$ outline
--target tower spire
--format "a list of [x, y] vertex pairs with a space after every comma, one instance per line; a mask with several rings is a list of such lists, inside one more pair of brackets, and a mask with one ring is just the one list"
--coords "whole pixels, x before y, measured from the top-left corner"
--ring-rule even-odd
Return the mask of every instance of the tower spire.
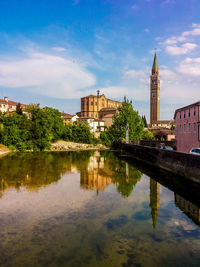
[[156, 49], [155, 47], [154, 62], [153, 60], [152, 72], [152, 76], [154, 74], [158, 74], [159, 70], [158, 65], [156, 53]]

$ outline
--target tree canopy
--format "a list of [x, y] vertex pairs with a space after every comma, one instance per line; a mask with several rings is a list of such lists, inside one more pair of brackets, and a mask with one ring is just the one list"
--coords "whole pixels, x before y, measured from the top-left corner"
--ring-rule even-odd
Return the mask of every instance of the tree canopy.
[[137, 111], [133, 109], [132, 103], [128, 100], [125, 99], [122, 103], [121, 107], [118, 108], [118, 112], [114, 115], [113, 122], [111, 126], [106, 132], [101, 134], [101, 138], [105, 144], [106, 143], [108, 145], [112, 145], [119, 142], [119, 140], [121, 140], [125, 139], [126, 135], [126, 127], [128, 123], [129, 129], [129, 136], [130, 140], [139, 140], [141, 139], [143, 134], [144, 124], [142, 120]]

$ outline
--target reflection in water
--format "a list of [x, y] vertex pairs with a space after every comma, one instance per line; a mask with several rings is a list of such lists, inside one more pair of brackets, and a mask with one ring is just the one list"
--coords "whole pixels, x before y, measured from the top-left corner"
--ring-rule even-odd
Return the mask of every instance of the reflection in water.
[[77, 172], [84, 168], [86, 169], [88, 165], [90, 157], [93, 153], [92, 151], [85, 151], [87, 152], [77, 153], [72, 152], [64, 153], [49, 152], [31, 153], [22, 153], [12, 154], [7, 156], [0, 159], [0, 189], [1, 193], [9, 188], [13, 187], [17, 189], [21, 187], [25, 187], [29, 190], [38, 190], [39, 187], [51, 184], [51, 183], [56, 182], [61, 178], [64, 173], [71, 172]]
[[151, 209], [152, 223], [154, 229], [156, 226], [157, 220], [159, 209], [159, 183], [154, 180], [151, 177], [150, 180], [150, 205]]
[[105, 188], [112, 183], [116, 184], [118, 192], [124, 197], [128, 197], [131, 193], [134, 187], [141, 177], [142, 173], [132, 166], [122, 161], [117, 158], [113, 158], [113, 154], [107, 151], [103, 151], [99, 152], [97, 151], [90, 158], [88, 165], [88, 167], [80, 172], [81, 180], [80, 178], [81, 187], [86, 189], [95, 190], [98, 194], [98, 191], [104, 191]]
[[[156, 180], [152, 179], [155, 175], [143, 175], [138, 165], [134, 166], [118, 158], [111, 151], [103, 151], [99, 152], [87, 151], [88, 152], [19, 153], [0, 159], [0, 189], [4, 196], [0, 200], [0, 266], [121, 266], [198, 266], [200, 259], [200, 228], [191, 221], [199, 224], [200, 218], [200, 211], [199, 207], [184, 199], [181, 194], [175, 193], [175, 204], [173, 193]], [[186, 213], [192, 220], [187, 219], [180, 209]], [[14, 187], [18, 190], [6, 190]], [[157, 221], [159, 212], [159, 228]], [[150, 191], [150, 195], [146, 193]]]
[[100, 170], [104, 169], [105, 167], [105, 157], [103, 157], [101, 156], [99, 151], [96, 151], [93, 156], [90, 157], [88, 165], [86, 169], [80, 171], [80, 181], [81, 187], [87, 189], [92, 190], [96, 190], [96, 191], [98, 195], [99, 190], [102, 191], [110, 184], [112, 183], [112, 179], [109, 177], [111, 177], [113, 173], [108, 171], [109, 172], [107, 175], [103, 175]]
[[192, 220], [195, 224], [200, 225], [200, 208], [191, 202], [185, 199], [177, 194], [174, 194], [175, 198], [175, 202], [176, 206], [184, 212], [188, 217], [192, 219]]
[[45, 186], [58, 181], [65, 173], [80, 173], [80, 184], [82, 188], [99, 191], [103, 191], [106, 187], [112, 183], [116, 184], [117, 189], [120, 194], [125, 197], [129, 196], [137, 182], [140, 180], [142, 173], [138, 171], [133, 167], [113, 156], [112, 152], [106, 151], [88, 151], [80, 153], [72, 152], [57, 152], [48, 153], [50, 152], [36, 153], [21, 153], [8, 155], [0, 160], [0, 195], [9, 188], [13, 187], [17, 189], [21, 187], [26, 187], [29, 191], [38, 190], [40, 186]]

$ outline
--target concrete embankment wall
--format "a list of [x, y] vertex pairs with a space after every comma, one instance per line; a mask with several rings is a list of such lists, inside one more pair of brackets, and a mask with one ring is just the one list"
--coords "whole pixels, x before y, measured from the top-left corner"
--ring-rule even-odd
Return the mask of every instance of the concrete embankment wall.
[[143, 161], [147, 163], [163, 169], [184, 177], [193, 181], [196, 182], [200, 183], [200, 156], [192, 155], [184, 153], [182, 153], [174, 151], [169, 151], [156, 148], [138, 145], [125, 144], [121, 144], [121, 149], [129, 153], [130, 153], [131, 157], [133, 157], [139, 160]]

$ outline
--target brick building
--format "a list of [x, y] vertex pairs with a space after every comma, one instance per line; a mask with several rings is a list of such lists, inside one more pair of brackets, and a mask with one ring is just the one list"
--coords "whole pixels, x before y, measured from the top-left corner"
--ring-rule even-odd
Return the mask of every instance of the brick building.
[[200, 118], [200, 101], [176, 110], [175, 113], [174, 117], [175, 123], [176, 135], [177, 151], [182, 152], [188, 153], [189, 152], [191, 148], [200, 147], [200, 124], [199, 126]]
[[151, 126], [157, 122], [160, 121], [160, 80], [158, 64], [156, 54], [155, 52], [154, 59], [152, 69], [152, 73], [150, 77], [150, 126]]
[[[162, 129], [162, 134], [160, 135], [159, 139], [163, 140], [163, 136], [165, 137], [164, 140], [175, 139], [175, 135], [171, 131], [169, 134], [169, 130], [173, 128], [174, 124], [175, 123], [171, 120], [160, 120], [160, 81], [159, 70], [156, 53], [155, 52], [154, 59], [152, 68], [152, 72], [150, 78], [150, 123], [148, 129], [154, 133], [157, 132], [155, 137], [155, 133], [154, 137], [158, 138], [158, 134]], [[165, 132], [164, 134], [163, 132], [164, 130]]]
[[100, 119], [104, 121], [106, 126], [109, 127], [112, 123], [112, 119], [113, 115], [117, 112], [117, 107], [121, 106], [121, 102], [113, 100], [106, 98], [105, 94], [100, 95], [100, 91], [98, 90], [96, 95], [91, 95], [81, 98], [81, 112], [77, 113], [77, 115], [81, 117], [88, 118]]
[[104, 109], [109, 108], [113, 108], [117, 109], [121, 104], [121, 102], [113, 100], [106, 98], [106, 96], [104, 94], [100, 95], [99, 89], [97, 92], [97, 95], [91, 95], [81, 98], [81, 117], [87, 117], [100, 119], [99, 112], [100, 110], [104, 108]]

